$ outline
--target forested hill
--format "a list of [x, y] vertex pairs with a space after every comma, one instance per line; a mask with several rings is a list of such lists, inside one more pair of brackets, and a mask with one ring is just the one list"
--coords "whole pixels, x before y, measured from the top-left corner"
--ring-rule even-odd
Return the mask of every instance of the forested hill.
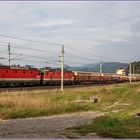
[[[131, 63], [132, 69], [132, 73], [134, 71], [135, 74], [140, 74], [140, 61], [135, 61]], [[127, 69], [129, 70], [129, 65]]]
[[[103, 68], [103, 72], [108, 73], [115, 73], [116, 71], [116, 69], [121, 68], [128, 68], [128, 64], [127, 63], [113, 62], [104, 62], [103, 64], [102, 62]], [[96, 64], [90, 64], [82, 66], [69, 68], [72, 70], [87, 71], [92, 71], [99, 72], [99, 68], [100, 64], [98, 63], [94, 63]]]

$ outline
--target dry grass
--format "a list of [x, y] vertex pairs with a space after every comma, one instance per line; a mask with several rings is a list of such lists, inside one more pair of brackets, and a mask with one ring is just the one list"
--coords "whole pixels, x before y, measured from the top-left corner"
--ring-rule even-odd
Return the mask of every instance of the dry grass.
[[[0, 119], [15, 118], [32, 117], [41, 116], [71, 112], [81, 111], [92, 110], [97, 110], [104, 111], [105, 107], [113, 105], [115, 102], [119, 101], [121, 103], [126, 103], [130, 104], [137, 103], [135, 106], [131, 106], [131, 108], [128, 106], [114, 106], [105, 110], [109, 112], [115, 109], [124, 109], [129, 108], [134, 110], [138, 110], [137, 105], [139, 101], [138, 100], [140, 96], [138, 89], [140, 88], [140, 84], [136, 83], [138, 84], [133, 84], [131, 85], [127, 84], [102, 86], [83, 88], [66, 89], [63, 93], [59, 90], [45, 90], [25, 91], [8, 93], [4, 93], [0, 94]], [[88, 100], [92, 96], [97, 96], [101, 99], [101, 103], [95, 104], [91, 103], [87, 103], [77, 104], [73, 103], [74, 100]]]

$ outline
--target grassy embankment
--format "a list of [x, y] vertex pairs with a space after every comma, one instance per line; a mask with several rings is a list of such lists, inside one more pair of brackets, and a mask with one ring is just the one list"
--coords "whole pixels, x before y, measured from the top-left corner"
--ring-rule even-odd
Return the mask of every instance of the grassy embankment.
[[[128, 85], [118, 85], [114, 86], [114, 88], [110, 90], [106, 90], [109, 92], [106, 95], [106, 97], [100, 96], [101, 93], [97, 94], [102, 98], [102, 105], [97, 106], [102, 110], [107, 111], [107, 115], [102, 117], [97, 118], [94, 120], [93, 120], [91, 124], [84, 125], [72, 128], [73, 130], [81, 135], [86, 135], [90, 133], [96, 133], [98, 136], [106, 138], [112, 137], [110, 138], [140, 138], [140, 116], [135, 115], [138, 113], [140, 113], [140, 84], [135, 84], [131, 85], [127, 84]], [[106, 107], [106, 103], [108, 104]], [[102, 95], [104, 93], [103, 91]], [[107, 100], [108, 102], [108, 103], [106, 102]]]
[[[82, 135], [85, 135], [89, 133], [96, 132], [99, 136], [106, 137], [129, 138], [140, 138], [140, 119], [133, 116], [135, 113], [140, 112], [140, 83], [136, 83], [131, 85], [127, 84], [114, 85], [104, 86], [102, 87], [100, 86], [88, 88], [67, 89], [62, 93], [59, 91], [54, 90], [52, 91], [43, 90], [43, 91], [18, 92], [10, 94], [5, 94], [7, 93], [0, 94], [0, 119], [21, 118], [30, 117], [43, 116], [63, 113], [92, 110], [97, 111], [105, 112], [108, 114], [104, 117], [101, 117], [94, 120], [92, 124], [88, 125], [85, 125], [74, 128], [74, 131]], [[85, 102], [81, 103], [73, 103], [73, 101], [78, 100], [88, 100], [92, 96], [96, 96], [100, 98], [102, 102], [98, 103]]]

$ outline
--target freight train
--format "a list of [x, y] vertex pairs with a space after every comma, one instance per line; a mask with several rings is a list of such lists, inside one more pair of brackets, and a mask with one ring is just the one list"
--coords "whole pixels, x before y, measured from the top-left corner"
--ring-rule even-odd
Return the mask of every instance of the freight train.
[[[15, 86], [28, 86], [47, 85], [60, 85], [61, 81], [61, 73], [60, 69], [44, 68], [40, 69], [27, 67], [11, 66], [0, 66], [0, 87]], [[64, 70], [64, 83], [65, 85], [78, 84], [99, 83], [97, 84], [108, 83], [114, 83], [129, 82], [129, 76], [124, 76], [115, 74], [105, 73], [99, 74], [101, 73], [94, 72], [76, 71], [74, 71]], [[140, 81], [140, 76], [135, 77], [134, 75], [132, 78], [132, 81]]]

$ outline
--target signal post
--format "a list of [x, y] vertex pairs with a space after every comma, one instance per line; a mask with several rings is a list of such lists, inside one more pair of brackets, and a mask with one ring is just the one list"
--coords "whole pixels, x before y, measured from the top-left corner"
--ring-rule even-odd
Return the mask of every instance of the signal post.
[[129, 74], [130, 84], [132, 82], [132, 78], [131, 69], [131, 60], [130, 62], [129, 70]]
[[62, 45], [61, 59], [61, 91], [63, 91], [64, 77], [64, 45]]

